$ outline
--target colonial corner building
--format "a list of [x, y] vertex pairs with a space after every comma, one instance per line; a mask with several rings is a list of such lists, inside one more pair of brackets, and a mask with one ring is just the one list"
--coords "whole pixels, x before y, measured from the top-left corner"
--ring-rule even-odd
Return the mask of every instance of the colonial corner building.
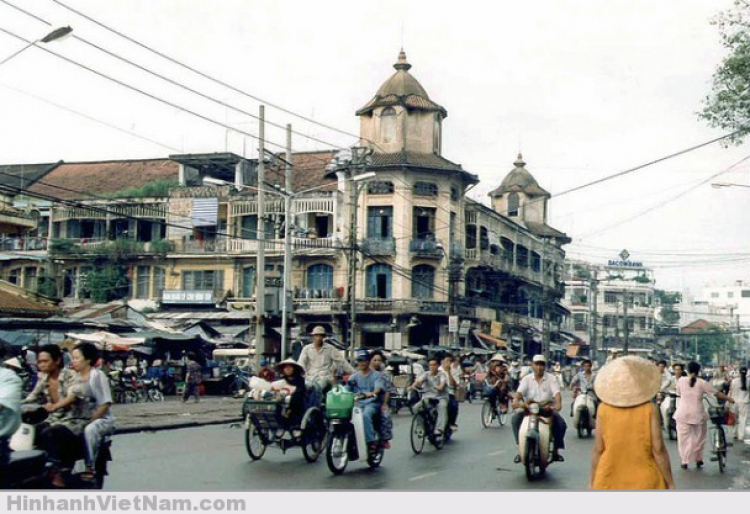
[[[360, 144], [370, 155], [347, 165], [332, 165], [341, 154], [333, 150], [291, 153], [291, 184], [285, 182], [285, 161], [265, 161], [265, 183], [258, 184], [259, 161], [228, 153], [170, 155], [162, 159], [1, 166], [10, 211], [4, 212], [0, 231], [4, 253], [0, 262], [2, 279], [19, 287], [68, 302], [126, 298], [135, 309], [149, 308], [150, 317], [166, 322], [207, 320], [220, 332], [251, 341], [254, 323], [263, 320], [265, 352], [280, 353], [285, 230], [291, 231], [291, 260], [288, 314], [293, 333], [307, 334], [317, 324], [346, 344], [352, 332], [355, 346], [400, 348], [415, 345], [487, 345], [532, 354], [543, 352], [542, 341], [551, 341], [553, 350], [564, 342], [559, 330], [568, 310], [562, 306], [564, 247], [571, 239], [547, 224], [549, 193], [536, 182], [521, 155], [497, 172], [505, 178], [491, 191], [488, 206], [470, 199], [465, 194], [479, 182], [477, 176], [441, 154], [447, 109], [433, 100], [413, 75], [404, 51], [400, 52], [392, 74], [356, 114], [360, 119]], [[264, 313], [257, 310], [258, 276], [264, 277]], [[265, 269], [257, 270], [258, 250], [263, 248]], [[366, 181], [351, 180], [364, 173], [375, 175]], [[286, 186], [285, 194], [275, 194], [273, 185]], [[259, 187], [267, 191], [259, 209]], [[285, 206], [284, 195], [291, 195], [291, 207]]]

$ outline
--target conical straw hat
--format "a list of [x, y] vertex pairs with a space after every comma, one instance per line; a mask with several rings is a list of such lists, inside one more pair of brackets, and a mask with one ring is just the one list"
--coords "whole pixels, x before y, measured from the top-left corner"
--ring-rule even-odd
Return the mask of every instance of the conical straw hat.
[[611, 361], [602, 367], [595, 378], [594, 388], [597, 395], [603, 402], [616, 407], [629, 407], [639, 405], [650, 401], [658, 392], [660, 388], [661, 377], [657, 366], [651, 362], [643, 358], [635, 356], [624, 356]]

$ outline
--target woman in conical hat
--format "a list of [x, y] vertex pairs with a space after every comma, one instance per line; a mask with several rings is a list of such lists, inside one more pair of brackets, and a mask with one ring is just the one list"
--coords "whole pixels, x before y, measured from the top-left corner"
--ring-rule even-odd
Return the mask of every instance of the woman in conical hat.
[[657, 367], [644, 358], [633, 356], [624, 356], [611, 361], [600, 369], [594, 382], [594, 389], [601, 402], [597, 415], [596, 438], [592, 458], [590, 485], [591, 489], [673, 489], [674, 485], [669, 458], [663, 439], [659, 414], [656, 404], [650, 402], [660, 389], [660, 375]]

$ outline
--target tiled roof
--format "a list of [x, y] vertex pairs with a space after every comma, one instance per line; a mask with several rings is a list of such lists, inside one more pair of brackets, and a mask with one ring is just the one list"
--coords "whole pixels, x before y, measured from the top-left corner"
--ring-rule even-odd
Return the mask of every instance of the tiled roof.
[[571, 240], [566, 234], [555, 229], [544, 223], [530, 222], [532, 221], [525, 221], [526, 226], [528, 227], [530, 231], [539, 236], [552, 237], [564, 239], [570, 242]]
[[178, 175], [178, 164], [168, 159], [146, 159], [144, 160], [132, 160], [74, 163], [63, 163], [46, 175], [41, 183], [38, 182], [29, 188], [31, 192], [69, 200], [91, 199], [102, 195], [139, 187], [155, 181], [172, 179], [177, 181]]
[[461, 166], [433, 153], [420, 153], [409, 151], [403, 151], [394, 153], [374, 153], [372, 156], [372, 167], [387, 166], [411, 166], [447, 170], [464, 171]]
[[377, 107], [400, 105], [408, 109], [415, 109], [441, 112], [443, 117], [447, 117], [447, 110], [431, 100], [423, 87], [409, 72], [411, 65], [407, 62], [405, 54], [402, 50], [394, 67], [397, 71], [381, 86], [374, 97], [362, 108], [355, 113], [359, 116], [368, 113]]
[[58, 312], [58, 308], [41, 303], [28, 298], [23, 297], [7, 291], [0, 289], [0, 317], [48, 317], [53, 315]]
[[549, 192], [540, 187], [529, 171], [525, 169], [526, 162], [524, 162], [521, 154], [519, 154], [517, 159], [514, 163], [515, 168], [505, 177], [499, 187], [489, 193], [490, 198], [513, 192], [522, 192], [530, 196], [551, 196]]
[[42, 164], [26, 164], [0, 165], [0, 185], [8, 186], [12, 188], [27, 188], [45, 175], [60, 163], [44, 163]]
[[[293, 192], [300, 192], [326, 183], [331, 182], [331, 186], [319, 188], [320, 191], [331, 191], [336, 190], [336, 182], [325, 178], [326, 172], [326, 167], [337, 153], [337, 150], [326, 150], [324, 151], [298, 152], [292, 154], [292, 182]], [[266, 182], [283, 186], [285, 185], [285, 175], [284, 163], [266, 170]]]

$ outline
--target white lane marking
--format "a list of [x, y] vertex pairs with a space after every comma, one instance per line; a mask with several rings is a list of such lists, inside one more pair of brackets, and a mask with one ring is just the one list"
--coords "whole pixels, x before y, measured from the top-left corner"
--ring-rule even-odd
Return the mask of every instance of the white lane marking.
[[506, 450], [500, 450], [498, 451], [487, 454], [491, 457], [500, 455], [507, 452], [506, 451]]
[[424, 474], [415, 476], [410, 478], [409, 481], [414, 481], [419, 480], [437, 475], [439, 473], [435, 472], [431, 472]]

